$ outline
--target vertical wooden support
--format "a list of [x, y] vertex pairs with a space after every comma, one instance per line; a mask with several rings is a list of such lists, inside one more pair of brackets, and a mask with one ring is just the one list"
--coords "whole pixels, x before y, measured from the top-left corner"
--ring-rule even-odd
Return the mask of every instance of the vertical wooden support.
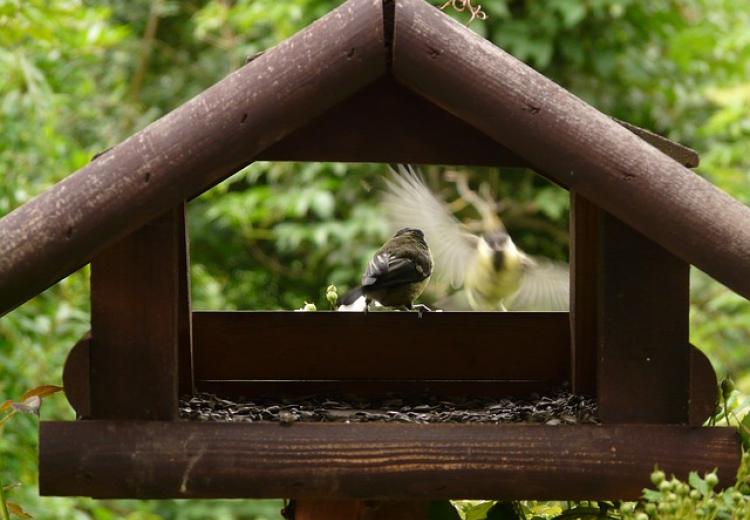
[[594, 395], [596, 390], [596, 322], [597, 296], [596, 271], [598, 247], [598, 233], [600, 210], [593, 204], [579, 194], [571, 190], [570, 231], [570, 282], [571, 370], [570, 379], [572, 392], [580, 394]]
[[179, 317], [190, 309], [186, 302], [188, 286], [179, 279], [186, 277], [184, 206], [180, 205], [155, 219], [127, 237], [99, 253], [92, 262], [91, 287], [92, 309], [92, 335], [90, 356], [92, 417], [98, 419], [132, 419], [173, 420], [177, 417], [180, 375], [178, 369], [181, 336], [185, 339], [188, 316]]
[[597, 335], [598, 339], [597, 391], [600, 417], [604, 423], [687, 423], [689, 392], [689, 265], [609, 214], [602, 212], [599, 234]]
[[192, 335], [192, 319], [189, 238], [186, 210], [184, 203], [178, 211], [178, 317], [178, 335], [179, 347], [178, 351], [179, 381], [179, 396], [194, 394], [193, 346]]

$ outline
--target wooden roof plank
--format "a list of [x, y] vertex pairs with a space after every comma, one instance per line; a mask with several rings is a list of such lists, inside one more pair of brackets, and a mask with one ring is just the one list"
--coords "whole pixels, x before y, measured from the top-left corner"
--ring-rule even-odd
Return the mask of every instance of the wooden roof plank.
[[591, 106], [422, 0], [396, 0], [393, 72], [398, 81], [485, 133], [531, 163], [539, 172], [576, 191], [686, 261], [695, 265], [745, 297], [750, 298], [750, 209], [712, 185]]
[[140, 227], [153, 218], [245, 166], [261, 151], [384, 74], [386, 69], [381, 0], [350, 0], [343, 5], [284, 42], [273, 48], [186, 103], [102, 155], [40, 196], [0, 220], [0, 316], [84, 265], [101, 249]]

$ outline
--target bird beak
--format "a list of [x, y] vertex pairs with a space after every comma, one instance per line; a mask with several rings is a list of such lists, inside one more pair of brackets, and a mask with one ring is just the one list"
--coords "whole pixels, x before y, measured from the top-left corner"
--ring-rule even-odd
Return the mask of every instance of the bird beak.
[[492, 259], [494, 270], [499, 271], [504, 267], [505, 261], [505, 253], [504, 249], [494, 250], [493, 253]]

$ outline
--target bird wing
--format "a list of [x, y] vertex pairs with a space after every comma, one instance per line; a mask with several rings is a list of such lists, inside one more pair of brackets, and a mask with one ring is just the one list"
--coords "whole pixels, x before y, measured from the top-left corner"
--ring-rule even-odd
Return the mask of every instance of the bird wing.
[[451, 213], [444, 203], [438, 199], [425, 184], [421, 175], [411, 166], [397, 165], [397, 172], [391, 167], [391, 174], [386, 179], [386, 188], [382, 202], [388, 218], [396, 229], [404, 227], [413, 227], [421, 229], [435, 259], [435, 275], [440, 278], [448, 279], [455, 288], [463, 284], [466, 268], [475, 253], [478, 237], [464, 231], [460, 223]]
[[507, 309], [513, 311], [568, 311], [570, 290], [569, 275], [569, 268], [567, 264], [541, 259], [533, 259], [525, 266], [519, 290], [505, 302]]
[[421, 281], [427, 278], [431, 273], [425, 269], [411, 258], [397, 256], [390, 253], [377, 253], [368, 264], [366, 271], [362, 279], [362, 287], [368, 289], [376, 289], [401, 285]]

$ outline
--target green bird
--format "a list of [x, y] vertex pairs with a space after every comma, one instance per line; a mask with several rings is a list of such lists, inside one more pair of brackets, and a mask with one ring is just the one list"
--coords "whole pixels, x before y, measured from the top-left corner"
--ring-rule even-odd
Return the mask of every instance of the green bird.
[[435, 276], [448, 281], [456, 289], [462, 289], [438, 305], [447, 310], [481, 310], [560, 311], [569, 309], [569, 275], [567, 265], [544, 259], [533, 258], [517, 247], [496, 215], [484, 215], [484, 233], [478, 235], [467, 231], [441, 200], [437, 198], [425, 184], [421, 175], [411, 166], [398, 165], [397, 171], [391, 170], [383, 197], [383, 207], [390, 221], [397, 227], [407, 222], [422, 229], [434, 252], [436, 263]]
[[[362, 278], [361, 286], [347, 293], [342, 300], [343, 306], [340, 310], [367, 310], [373, 300], [384, 306], [412, 309], [414, 301], [419, 297], [429, 282], [433, 267], [433, 259], [423, 233], [419, 228], [403, 227], [377, 251], [369, 262]], [[364, 298], [364, 308], [357, 302]], [[424, 305], [419, 305], [419, 309], [427, 309]]]

